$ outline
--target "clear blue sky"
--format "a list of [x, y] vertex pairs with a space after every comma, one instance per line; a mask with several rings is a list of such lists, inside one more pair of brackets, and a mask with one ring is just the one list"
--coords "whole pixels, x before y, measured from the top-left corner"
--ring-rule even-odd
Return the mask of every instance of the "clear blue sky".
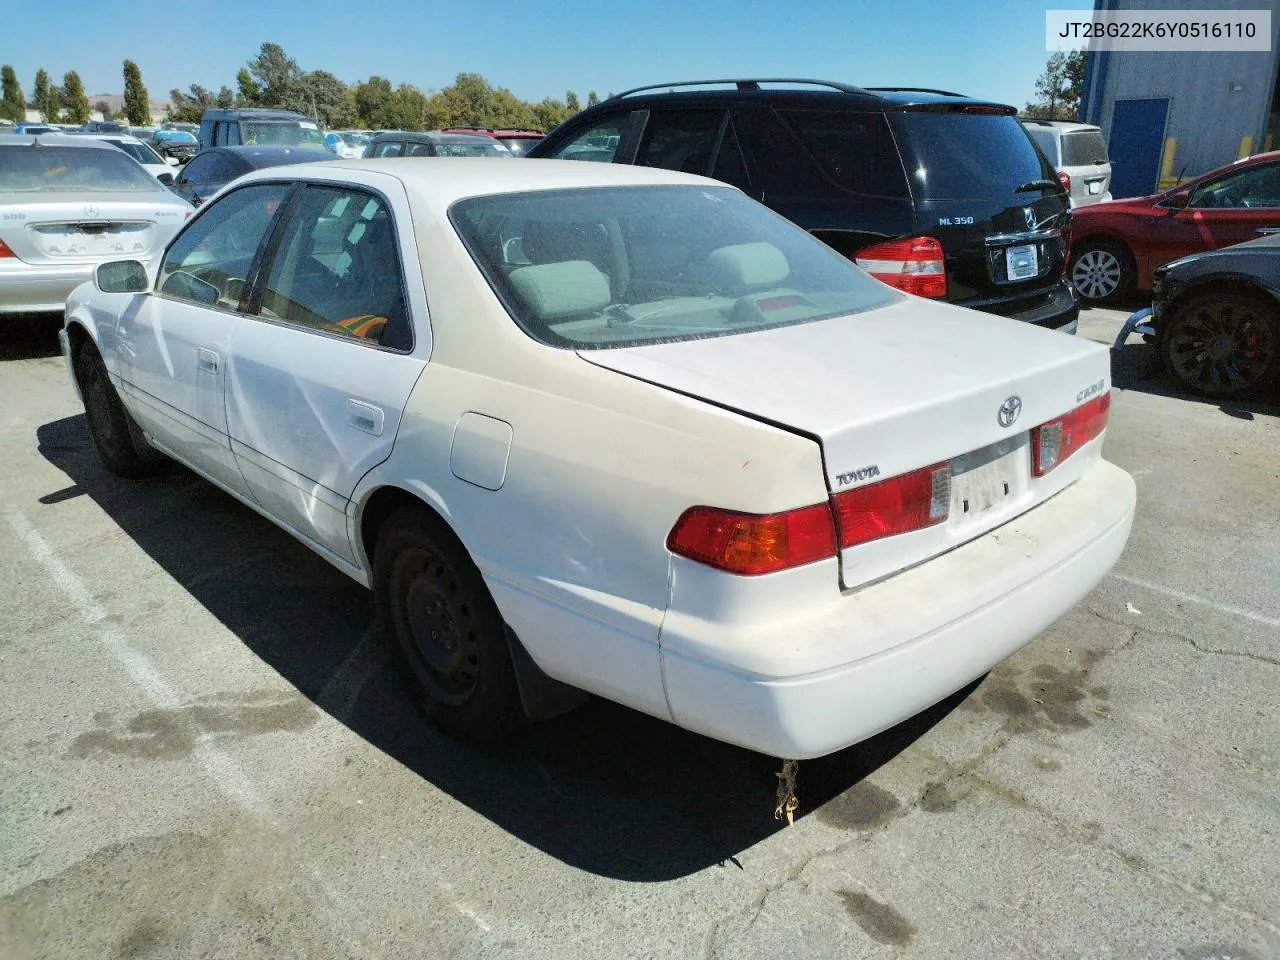
[[[376, 74], [430, 91], [448, 85], [459, 72], [480, 72], [492, 85], [509, 87], [520, 99], [562, 98], [571, 88], [585, 101], [589, 89], [601, 94], [650, 83], [729, 76], [790, 76], [837, 80], [862, 85], [934, 86], [1020, 106], [1032, 97], [1034, 80], [1044, 68], [1045, 5], [977, 0], [805, 0], [767, 3], [756, 0], [660, 0], [626, 5], [582, 0], [519, 3], [514, 0], [297, 0], [285, 7], [245, 0], [134, 6], [90, 0], [66, 0], [51, 7], [18, 6], [5, 22], [12, 33], [0, 47], [0, 61], [12, 63], [28, 97], [38, 68], [45, 68], [58, 84], [66, 70], [77, 69], [89, 94], [123, 92], [122, 59], [136, 60], [152, 99], [167, 99], [171, 87], [234, 85], [235, 72], [267, 41], [280, 43], [304, 70], [324, 68], [350, 84]], [[1053, 8], [1092, 7], [1091, 3], [1053, 2]]]

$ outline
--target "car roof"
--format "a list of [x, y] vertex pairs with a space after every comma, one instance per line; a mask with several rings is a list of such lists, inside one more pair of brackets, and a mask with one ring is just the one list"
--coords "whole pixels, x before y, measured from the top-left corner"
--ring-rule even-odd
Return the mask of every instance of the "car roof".
[[19, 134], [0, 137], [0, 145], [9, 146], [26, 146], [38, 149], [44, 147], [54, 146], [96, 150], [109, 150], [116, 153], [115, 148], [101, 143], [101, 137], [81, 134], [51, 133], [35, 135]]
[[1022, 123], [1026, 125], [1056, 129], [1063, 131], [1100, 131], [1101, 128], [1096, 125], [1073, 121], [1063, 120], [1055, 120], [1036, 118], [1020, 118]]
[[107, 141], [120, 141], [134, 143], [143, 143], [141, 139], [131, 134], [124, 133], [104, 132], [85, 132], [75, 135], [87, 139], [93, 139]]
[[443, 133], [459, 133], [480, 135], [492, 138], [504, 137], [513, 138], [540, 138], [546, 135], [539, 131], [523, 129], [501, 129], [478, 127], [452, 127], [444, 130]]
[[941, 89], [901, 86], [859, 87], [839, 82], [800, 78], [735, 78], [697, 81], [680, 81], [634, 88], [615, 95], [582, 113], [589, 113], [605, 106], [615, 107], [628, 101], [736, 101], [765, 99], [771, 101], [829, 104], [836, 102], [866, 110], [899, 110], [911, 107], [982, 107], [997, 108], [1012, 115], [1017, 110], [1010, 106]]
[[454, 133], [439, 131], [390, 131], [373, 136], [373, 141], [400, 140], [428, 143], [459, 143], [478, 142], [489, 143], [493, 140], [489, 136], [464, 133]]
[[243, 145], [215, 147], [204, 150], [198, 156], [215, 153], [235, 157], [244, 163], [255, 169], [286, 164], [306, 163], [318, 161], [325, 162], [330, 159], [336, 159], [335, 155], [318, 148], [299, 148], [283, 146], [268, 146]]
[[297, 112], [279, 109], [267, 108], [233, 107], [229, 108], [209, 108], [205, 110], [204, 118], [215, 120], [240, 119], [251, 119], [268, 120], [272, 119], [289, 120], [305, 120], [310, 122], [311, 118]]

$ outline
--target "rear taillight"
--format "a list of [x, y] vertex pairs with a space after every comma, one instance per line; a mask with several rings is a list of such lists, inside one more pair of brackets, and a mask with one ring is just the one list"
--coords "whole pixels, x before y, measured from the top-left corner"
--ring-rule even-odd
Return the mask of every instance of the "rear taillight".
[[906, 238], [873, 245], [857, 251], [855, 261], [861, 267], [883, 282], [905, 292], [924, 297], [945, 298], [947, 294], [944, 254], [941, 243], [936, 238], [924, 236]]
[[667, 546], [673, 553], [728, 572], [744, 575], [761, 575], [836, 556], [835, 534], [830, 504], [823, 503], [771, 515], [748, 514], [702, 506], [690, 508], [680, 517], [668, 537]]
[[1058, 171], [1057, 176], [1064, 189], [1068, 193], [1070, 193], [1071, 183], [1069, 175], [1064, 171]]
[[840, 545], [842, 549], [886, 537], [932, 526], [948, 519], [951, 491], [951, 471], [949, 463], [943, 463], [837, 494], [832, 499]]
[[1038, 477], [1043, 476], [1067, 459], [1077, 450], [1100, 435], [1107, 425], [1110, 402], [1109, 390], [1060, 418], [1050, 421], [1032, 429], [1031, 436], [1033, 474]]
[[16, 256], [9, 247], [0, 239], [0, 258], [12, 258]]

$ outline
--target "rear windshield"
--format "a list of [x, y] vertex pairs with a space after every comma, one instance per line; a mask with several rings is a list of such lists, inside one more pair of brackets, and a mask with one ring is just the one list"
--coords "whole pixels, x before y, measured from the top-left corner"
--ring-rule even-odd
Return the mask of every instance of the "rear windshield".
[[505, 138], [498, 138], [500, 142], [507, 146], [511, 153], [517, 156], [522, 156], [526, 154], [538, 143], [541, 138], [531, 137], [513, 137]]
[[920, 200], [985, 199], [1006, 199], [1012, 197], [1016, 187], [1040, 179], [1055, 179], [1056, 173], [1035, 149], [1021, 123], [1014, 116], [950, 112], [905, 111], [890, 114], [890, 119], [905, 160], [913, 194]]
[[871, 278], [820, 241], [730, 187], [654, 186], [543, 191], [465, 199], [452, 205], [449, 216], [471, 254], [516, 322], [534, 338], [549, 345], [573, 349], [596, 349], [713, 337], [810, 322], [882, 306], [902, 296]]
[[159, 188], [156, 180], [135, 162], [113, 147], [105, 145], [101, 148], [82, 148], [41, 146], [0, 149], [0, 192], [154, 192]]
[[181, 143], [194, 144], [198, 143], [197, 139], [193, 134], [182, 131], [158, 131], [155, 135], [155, 139], [173, 143]]
[[780, 110], [776, 113], [800, 139], [811, 156], [829, 177], [842, 187], [861, 194], [897, 197], [908, 197], [903, 167], [883, 113], [858, 113], [847, 111], [818, 111]]
[[434, 145], [435, 155], [442, 157], [512, 157], [511, 151], [502, 144], [494, 140], [474, 141], [437, 141]]
[[1063, 166], [1079, 166], [1104, 164], [1109, 161], [1105, 142], [1100, 131], [1082, 131], [1064, 135], [1062, 139]]
[[1058, 161], [1054, 130], [1043, 127], [1031, 126], [1024, 127], [1033, 140], [1045, 155], [1051, 164], [1056, 164]]

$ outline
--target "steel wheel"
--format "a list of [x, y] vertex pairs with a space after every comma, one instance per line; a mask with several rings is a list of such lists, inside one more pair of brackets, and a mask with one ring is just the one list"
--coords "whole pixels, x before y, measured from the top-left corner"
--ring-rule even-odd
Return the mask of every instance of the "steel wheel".
[[1168, 369], [1187, 387], [1208, 396], [1229, 397], [1246, 394], [1274, 377], [1280, 364], [1280, 335], [1277, 331], [1276, 306], [1242, 294], [1223, 294], [1199, 299], [1176, 311], [1166, 324], [1163, 332], [1162, 353]]
[[1076, 258], [1071, 273], [1072, 283], [1083, 298], [1089, 301], [1100, 302], [1115, 296], [1121, 290], [1125, 276], [1125, 266], [1116, 252], [1109, 248], [1099, 246], [1085, 251]]
[[128, 478], [138, 478], [154, 473], [163, 462], [163, 457], [148, 444], [140, 429], [123, 406], [98, 351], [91, 341], [86, 340], [77, 347], [74, 356], [74, 369], [85, 407], [90, 436], [105, 466], [113, 473]]
[[477, 624], [457, 578], [441, 559], [425, 549], [410, 547], [400, 552], [392, 567], [390, 589], [391, 610], [397, 631], [410, 642], [407, 650], [415, 673], [434, 698], [443, 703], [453, 705], [465, 703], [474, 692], [479, 678], [480, 660]]
[[525, 722], [504, 622], [473, 560], [446, 524], [425, 508], [403, 507], [389, 516], [378, 533], [373, 566], [374, 591], [380, 625], [395, 660], [423, 712], [440, 727], [463, 738], [484, 740], [502, 737]]

